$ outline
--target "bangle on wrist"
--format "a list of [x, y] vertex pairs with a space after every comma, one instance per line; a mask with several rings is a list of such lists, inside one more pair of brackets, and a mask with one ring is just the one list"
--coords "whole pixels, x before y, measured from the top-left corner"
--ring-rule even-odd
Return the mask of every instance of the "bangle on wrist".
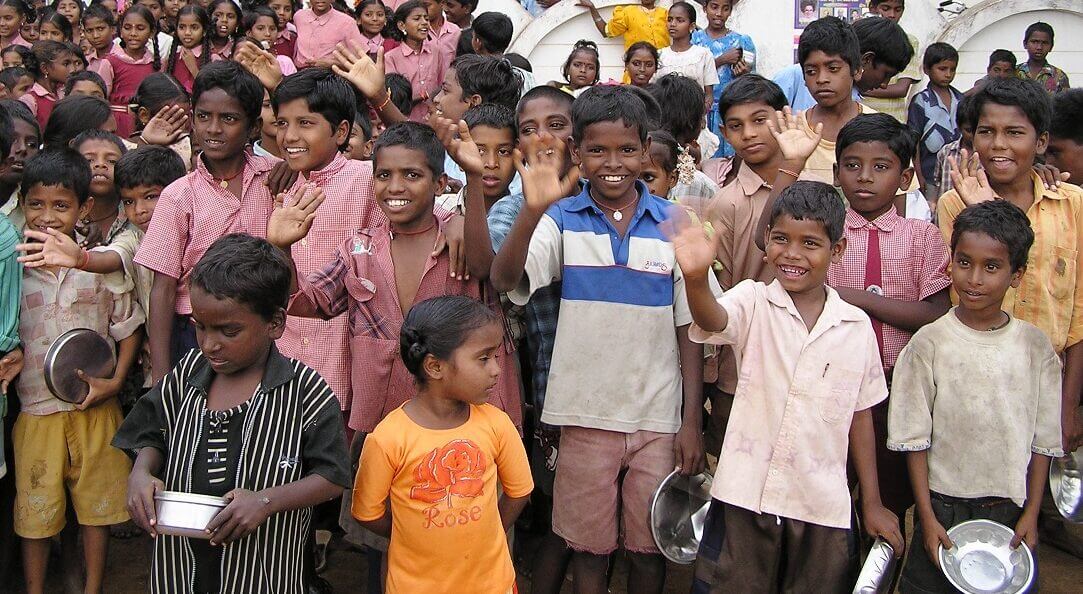
[[89, 262], [90, 258], [90, 252], [85, 248], [81, 248], [82, 253], [80, 263], [75, 267], [80, 270], [84, 270]]
[[388, 105], [391, 101], [390, 89], [389, 88], [385, 90], [385, 99], [380, 105], [376, 107], [376, 111], [379, 112], [383, 111]]
[[794, 172], [794, 171], [782, 168], [778, 168], [778, 172], [793, 177], [795, 180], [799, 178], [799, 173]]

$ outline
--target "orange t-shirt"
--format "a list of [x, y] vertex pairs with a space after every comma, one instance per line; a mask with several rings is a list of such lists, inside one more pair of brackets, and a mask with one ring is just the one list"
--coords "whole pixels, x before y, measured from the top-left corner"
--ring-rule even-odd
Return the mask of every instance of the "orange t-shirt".
[[515, 583], [515, 574], [498, 510], [497, 478], [508, 497], [525, 497], [534, 489], [525, 449], [508, 415], [491, 405], [471, 406], [468, 422], [451, 430], [426, 429], [413, 422], [401, 407], [388, 414], [365, 440], [353, 491], [352, 516], [361, 521], [377, 520], [385, 514], [388, 496], [391, 501], [392, 525], [388, 562], [387, 593], [461, 593], [506, 594]]

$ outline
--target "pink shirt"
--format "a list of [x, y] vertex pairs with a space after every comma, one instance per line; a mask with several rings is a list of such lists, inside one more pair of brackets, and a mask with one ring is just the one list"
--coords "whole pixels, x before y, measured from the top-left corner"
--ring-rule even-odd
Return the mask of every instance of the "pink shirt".
[[875, 337], [867, 314], [844, 301], [828, 286], [824, 309], [809, 332], [790, 296], [776, 280], [769, 285], [746, 279], [718, 299], [730, 318], [727, 327], [719, 333], [707, 333], [693, 323], [688, 334], [694, 342], [733, 345], [740, 371], [735, 396], [711, 492], [713, 498], [758, 513], [770, 514], [836, 528], [851, 527], [851, 503], [846, 472], [850, 425], [854, 412], [864, 410], [884, 400], [888, 394]]
[[438, 93], [442, 83], [445, 70], [443, 53], [439, 46], [430, 40], [426, 40], [423, 44], [420, 52], [414, 50], [408, 45], [404, 43], [385, 54], [385, 72], [401, 74], [410, 81], [413, 93], [414, 107], [408, 115], [410, 120], [422, 123], [426, 123], [429, 110], [429, 101]]
[[4, 47], [12, 46], [17, 45], [28, 48], [32, 48], [32, 43], [31, 43], [22, 37], [21, 34], [17, 34], [10, 42], [4, 45]]
[[333, 9], [322, 15], [317, 16], [311, 9], [302, 9], [295, 14], [293, 22], [297, 30], [294, 59], [296, 65], [303, 68], [319, 60], [329, 58], [338, 43], [353, 42], [361, 46], [365, 45], [355, 19], [343, 13]]
[[35, 116], [41, 129], [44, 130], [50, 115], [58, 99], [53, 93], [49, 91], [39, 83], [35, 83], [26, 94], [20, 97], [20, 101], [27, 105]]
[[105, 57], [92, 50], [92, 52], [85, 55], [88, 61], [87, 70], [94, 72], [102, 76], [106, 83], [106, 93], [107, 98], [111, 92], [112, 84], [112, 80], [105, 80], [105, 76], [103, 73], [107, 67], [111, 78], [112, 72], [111, 67]]
[[[111, 105], [119, 107], [126, 107], [135, 94], [141, 81], [155, 72], [153, 61], [153, 51], [148, 47], [141, 58], [135, 59], [130, 56], [119, 45], [114, 47], [106, 57], [100, 73], [110, 90], [109, 101]], [[128, 138], [134, 131], [135, 125], [133, 116], [129, 112], [114, 113], [117, 124], [117, 135], [122, 138]]]
[[429, 36], [429, 40], [435, 43], [441, 51], [444, 62], [443, 69], [445, 72], [457, 54], [457, 47], [461, 33], [461, 28], [445, 18], [444, 23], [440, 29], [430, 28]]
[[384, 38], [382, 35], [378, 34], [371, 38], [366, 37], [362, 34], [366, 48], [366, 52], [371, 56], [375, 56], [379, 48], [383, 47], [385, 53], [401, 44], [397, 41], [389, 38]]
[[205, 166], [202, 158], [197, 158], [195, 170], [171, 184], [162, 191], [149, 228], [135, 257], [135, 263], [178, 280], [175, 313], [189, 315], [191, 310], [187, 282], [190, 271], [214, 241], [229, 233], [242, 232], [261, 237], [265, 237], [267, 223], [273, 208], [272, 196], [265, 183], [269, 172], [278, 161], [274, 159], [247, 155], [242, 177], [241, 199], [219, 186]]

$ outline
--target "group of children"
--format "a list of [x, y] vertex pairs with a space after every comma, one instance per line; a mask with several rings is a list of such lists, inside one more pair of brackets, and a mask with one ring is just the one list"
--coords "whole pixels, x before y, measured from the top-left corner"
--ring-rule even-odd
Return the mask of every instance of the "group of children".
[[[845, 591], [853, 585], [861, 535], [884, 538], [906, 562], [898, 577], [902, 592], [951, 592], [935, 558], [952, 525], [973, 517], [999, 520], [1033, 550], [1049, 461], [1083, 444], [1083, 261], [1083, 127], [1083, 90], [1050, 92], [1052, 30], [1039, 22], [1026, 31], [1027, 64], [994, 52], [987, 79], [965, 96], [950, 87], [959, 55], [947, 44], [932, 44], [921, 61], [931, 84], [911, 101], [907, 122], [864, 105], [865, 93], [893, 90], [914, 57], [897, 0], [870, 1], [872, 16], [849, 24], [831, 16], [810, 22], [799, 39], [796, 90], [756, 74], [752, 41], [725, 26], [734, 3], [623, 6], [607, 21], [584, 0], [603, 36], [625, 36], [627, 81], [600, 85], [597, 44], [578, 42], [563, 67], [564, 80], [534, 87], [528, 63], [508, 54], [511, 20], [453, 0], [363, 1], [352, 9], [317, 0], [301, 11], [286, 0], [257, 5], [141, 0], [116, 15], [113, 0], [55, 3], [62, 20], [36, 16], [21, 0], [0, 0], [1, 81], [11, 97], [0, 104], [0, 278], [0, 391], [8, 395], [14, 500], [2, 503], [20, 539], [26, 591], [43, 592], [54, 540], [67, 574], [88, 592], [103, 592], [110, 527], [129, 520], [154, 538], [149, 585], [154, 592], [308, 592], [319, 583], [329, 532], [369, 550], [370, 588], [392, 592], [515, 592], [512, 528], [527, 505], [542, 541], [528, 571], [533, 592], [559, 592], [569, 573], [577, 593], [605, 593], [618, 548], [628, 557], [630, 590], [659, 593], [667, 566], [651, 534], [650, 501], [665, 476], [715, 471], [692, 591]], [[107, 378], [78, 373], [90, 390], [79, 404], [55, 398], [44, 378], [44, 357], [55, 339], [74, 328], [91, 328], [116, 347], [116, 367]], [[222, 497], [226, 505], [200, 538], [160, 534], [155, 498], [167, 490]], [[697, 10], [706, 9], [708, 28], [693, 31]], [[905, 535], [904, 515], [914, 508], [914, 532]]]

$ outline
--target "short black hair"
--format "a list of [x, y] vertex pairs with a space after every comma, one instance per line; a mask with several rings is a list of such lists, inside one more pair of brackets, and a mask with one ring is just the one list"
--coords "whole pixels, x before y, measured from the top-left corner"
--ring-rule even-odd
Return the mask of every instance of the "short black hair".
[[[853, 28], [837, 17], [829, 16], [811, 22], [800, 35], [798, 47], [798, 63], [804, 65], [811, 53], [818, 50], [829, 56], [837, 56], [844, 60], [850, 67], [852, 72], [856, 73], [860, 65], [861, 46]], [[883, 55], [884, 60], [889, 59], [889, 55]]]
[[1054, 29], [1047, 23], [1039, 21], [1031, 24], [1026, 28], [1024, 36], [1024, 43], [1028, 41], [1033, 33], [1039, 32], [1048, 34], [1050, 38], [1050, 44], [1054, 45]]
[[1021, 110], [1039, 135], [1049, 131], [1051, 116], [1050, 97], [1034, 80], [1013, 77], [990, 81], [983, 88], [973, 95], [974, 120], [976, 125], [985, 105], [990, 103], [1007, 106], [1016, 106]]
[[284, 252], [264, 239], [241, 233], [232, 233], [219, 238], [207, 250], [192, 270], [189, 282], [191, 287], [197, 287], [220, 300], [229, 299], [245, 305], [262, 318], [269, 321], [286, 308], [289, 298], [291, 277], [290, 264]]
[[632, 85], [626, 85], [625, 88], [634, 93], [643, 101], [647, 114], [647, 126], [648, 130], [656, 130], [660, 128], [663, 121], [661, 108], [658, 101], [654, 97], [647, 89]]
[[15, 133], [14, 128], [13, 118], [6, 110], [0, 107], [0, 161], [6, 160], [10, 154], [11, 148], [14, 142]]
[[257, 122], [261, 114], [264, 89], [258, 78], [236, 62], [229, 60], [213, 62], [201, 67], [194, 80], [192, 94], [192, 102], [193, 108], [197, 105], [202, 94], [213, 89], [219, 89], [238, 101], [250, 126]]
[[495, 129], [506, 129], [511, 131], [513, 139], [517, 136], [515, 121], [515, 113], [505, 106], [493, 103], [484, 103], [467, 110], [464, 114], [463, 119], [471, 130], [476, 126], [483, 126]]
[[68, 189], [74, 193], [80, 206], [88, 200], [91, 175], [90, 167], [87, 161], [80, 153], [66, 146], [46, 149], [26, 161], [21, 183], [20, 194], [25, 197], [35, 185], [47, 186], [58, 186]]
[[799, 180], [783, 190], [774, 203], [769, 218], [769, 228], [773, 227], [779, 216], [786, 215], [796, 220], [811, 220], [822, 224], [830, 242], [835, 245], [842, 237], [845, 218], [845, 208], [839, 194], [831, 185], [820, 182]]
[[400, 74], [396, 73], [388, 73], [385, 77], [385, 83], [389, 90], [391, 101], [404, 116], [408, 116], [413, 107], [412, 90], [412, 85], [408, 79]]
[[[874, 8], [881, 3], [887, 0], [869, 0], [868, 5], [870, 9]], [[898, 0], [900, 5], [901, 6], [905, 7], [905, 0]]]
[[378, 166], [378, 156], [381, 149], [396, 146], [403, 146], [409, 149], [418, 151], [425, 155], [427, 165], [434, 177], [438, 177], [444, 173], [445, 149], [433, 129], [426, 125], [410, 121], [404, 121], [392, 125], [382, 132], [375, 143], [372, 153], [372, 159], [374, 167]]
[[81, 95], [75, 95], [64, 98], [56, 103], [46, 124], [43, 134], [43, 142], [46, 147], [56, 147], [67, 146], [76, 136], [87, 130], [100, 128], [112, 115], [109, 104], [104, 100], [97, 97]]
[[118, 160], [114, 168], [114, 176], [115, 184], [118, 189], [132, 188], [140, 186], [160, 186], [164, 188], [180, 178], [186, 176], [186, 167], [180, 156], [174, 151], [166, 147], [151, 145], [145, 145], [127, 152]]
[[521, 94], [523, 83], [522, 75], [506, 60], [498, 57], [468, 54], [456, 58], [451, 65], [461, 88], [464, 99], [475, 94], [480, 96], [483, 103], [497, 103], [513, 110], [517, 104]]
[[574, 99], [571, 95], [555, 87], [547, 85], [540, 85], [531, 89], [524, 94], [517, 105], [515, 113], [516, 117], [515, 123], [517, 132], [520, 126], [520, 117], [526, 105], [533, 100], [542, 99], [546, 99], [558, 105], [565, 107], [570, 114]]
[[76, 83], [83, 81], [88, 81], [98, 86], [102, 91], [104, 96], [108, 97], [109, 93], [104, 80], [98, 73], [88, 70], [83, 70], [69, 76], [65, 83], [65, 96], [69, 96]]
[[[634, 127], [641, 142], [646, 141], [648, 130], [648, 114], [644, 103], [636, 94], [621, 86], [600, 85], [590, 87], [573, 103], [571, 112], [573, 127], [573, 139], [577, 144], [582, 142], [586, 128], [596, 123], [611, 122], [621, 122], [627, 127]], [[700, 88], [701, 97], [700, 101], [702, 109], [702, 88], [693, 81], [694, 85]]]
[[845, 124], [838, 134], [835, 148], [836, 162], [840, 161], [843, 152], [853, 144], [867, 142], [883, 142], [898, 158], [901, 165], [901, 170], [905, 170], [910, 164], [915, 151], [917, 140], [914, 133], [910, 128], [893, 117], [884, 113], [859, 114]]
[[926, 49], [923, 58], [923, 66], [927, 72], [930, 69], [936, 64], [943, 61], [952, 61], [958, 63], [959, 59], [958, 51], [954, 47], [947, 43], [941, 42], [933, 42]]
[[41, 132], [40, 126], [36, 118], [27, 105], [16, 99], [5, 99], [0, 101], [0, 107], [10, 115], [14, 124], [14, 120], [20, 120], [32, 127], [37, 135], [40, 136]]
[[318, 113], [328, 121], [332, 132], [344, 121], [352, 128], [355, 114], [357, 97], [351, 85], [327, 68], [306, 68], [283, 78], [270, 97], [276, 117], [282, 104], [303, 98], [311, 112]]
[[359, 107], [355, 110], [354, 123], [354, 128], [359, 129], [364, 137], [365, 141], [372, 139], [373, 133], [373, 124], [368, 114], [367, 107], [363, 108]]
[[514, 66], [526, 72], [533, 72], [532, 66], [528, 59], [517, 53], [504, 53], [503, 58], [509, 61]]
[[0, 70], [0, 84], [3, 84], [10, 91], [14, 90], [20, 79], [25, 76], [31, 76], [33, 79], [33, 75], [23, 67], [15, 66]]
[[1054, 137], [1072, 140], [1083, 145], [1083, 88], [1075, 88], [1062, 91], [1052, 97], [1052, 116], [1050, 132]]
[[976, 116], [974, 110], [974, 99], [973, 95], [964, 95], [959, 101], [957, 106], [956, 123], [959, 128], [968, 132], [973, 132], [976, 125]]
[[424, 359], [430, 355], [437, 359], [446, 360], [467, 340], [472, 331], [499, 322], [500, 318], [490, 307], [469, 297], [448, 295], [435, 297], [417, 303], [408, 310], [400, 329], [399, 350], [404, 365], [420, 385], [429, 380], [423, 368]]
[[703, 86], [694, 80], [676, 73], [670, 73], [656, 80], [648, 89], [659, 105], [665, 107], [662, 111], [660, 124], [662, 128], [670, 132], [683, 146], [696, 140], [700, 132], [705, 112], [705, 96]]
[[1011, 68], [1015, 68], [1017, 64], [1017, 59], [1015, 55], [1012, 51], [1004, 49], [997, 49], [990, 53], [987, 69], [999, 62], [1005, 62], [1011, 64]]
[[950, 242], [953, 255], [963, 233], [980, 233], [992, 238], [1005, 246], [1009, 254], [1010, 265], [1013, 273], [1027, 265], [1029, 251], [1034, 241], [1034, 234], [1029, 221], [1023, 210], [1006, 200], [997, 199], [978, 203], [963, 209], [955, 219]]
[[82, 13], [81, 20], [81, 24], [85, 25], [88, 20], [92, 18], [96, 18], [102, 20], [108, 27], [116, 27], [116, 20], [111, 11], [103, 5], [92, 2], [90, 5], [85, 7]]
[[71, 142], [71, 147], [79, 152], [81, 146], [84, 142], [97, 140], [112, 143], [118, 150], [122, 156], [128, 151], [127, 147], [121, 139], [114, 133], [94, 128], [82, 132], [75, 137]]
[[718, 112], [723, 123], [728, 110], [732, 107], [739, 105], [762, 102], [774, 110], [780, 111], [789, 103], [780, 86], [771, 80], [756, 74], [748, 74], [738, 78], [730, 83], [721, 94], [718, 104]]
[[514, 30], [511, 19], [503, 13], [488, 11], [475, 16], [470, 27], [473, 32], [473, 36], [487, 52], [495, 54], [504, 54], [511, 42]]

